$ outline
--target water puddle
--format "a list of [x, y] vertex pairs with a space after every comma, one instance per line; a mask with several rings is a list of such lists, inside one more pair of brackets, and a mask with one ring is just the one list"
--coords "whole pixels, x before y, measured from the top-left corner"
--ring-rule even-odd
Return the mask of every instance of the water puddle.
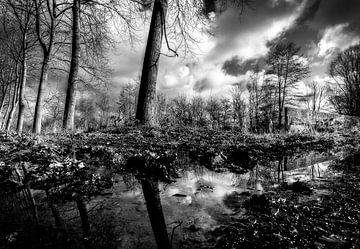
[[[112, 191], [113, 195], [106, 198], [104, 206], [109, 206], [108, 211], [112, 212], [112, 221], [117, 229], [117, 233], [122, 235], [117, 239], [119, 248], [156, 248], [153, 230], [157, 241], [162, 238], [161, 231], [155, 230], [167, 230], [167, 234], [172, 238], [173, 248], [192, 248], [184, 243], [189, 243], [189, 238], [199, 241], [205, 240], [206, 232], [221, 224], [231, 222], [232, 217], [241, 215], [245, 211], [242, 207], [244, 201], [251, 195], [265, 191], [278, 184], [284, 182], [308, 181], [317, 180], [333, 174], [329, 169], [332, 160], [340, 156], [329, 153], [323, 153], [311, 152], [305, 155], [290, 157], [283, 157], [276, 161], [262, 163], [258, 163], [254, 169], [244, 174], [237, 174], [230, 172], [216, 173], [204, 167], [198, 166], [184, 172], [181, 178], [170, 184], [161, 183], [144, 180], [140, 182], [134, 176], [128, 175], [120, 176]], [[98, 200], [92, 201], [91, 205], [95, 205]], [[114, 212], [112, 206], [117, 207]], [[161, 223], [163, 219], [165, 226]]]

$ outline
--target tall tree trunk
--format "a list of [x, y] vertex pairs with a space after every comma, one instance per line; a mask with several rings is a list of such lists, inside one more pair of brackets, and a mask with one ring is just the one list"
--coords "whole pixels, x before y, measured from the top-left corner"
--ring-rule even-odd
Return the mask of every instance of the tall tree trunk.
[[8, 132], [10, 131], [14, 115], [18, 104], [19, 98], [19, 74], [18, 69], [19, 71], [18, 65], [16, 65], [15, 74], [15, 80], [14, 91], [13, 95], [11, 108], [6, 122], [6, 131]]
[[5, 102], [6, 97], [7, 93], [8, 86], [7, 85], [4, 91], [2, 97], [1, 95], [0, 108], [0, 115], [1, 117], [1, 113], [2, 113]]
[[[19, 92], [19, 107], [18, 114], [17, 127], [17, 131], [22, 134], [24, 118], [25, 103], [24, 94], [27, 77], [27, 53], [25, 48], [26, 44], [24, 44], [23, 45], [24, 49], [23, 50], [23, 55], [21, 69], [22, 67], [22, 72], [21, 76]], [[24, 41], [26, 43], [26, 36], [25, 34]]]
[[49, 64], [49, 54], [44, 53], [44, 56], [42, 65], [40, 78], [36, 103], [35, 110], [33, 126], [32, 132], [38, 134], [42, 133], [41, 132], [42, 116], [42, 111], [43, 105], [42, 107], [43, 102], [45, 86], [47, 83]]
[[10, 111], [11, 103], [10, 104], [11, 98], [11, 85], [9, 90], [8, 97], [8, 102], [7, 107], [5, 111], [4, 116], [2, 120], [1, 127], [2, 131], [5, 128], [6, 122]]
[[161, 203], [159, 191], [158, 183], [159, 182], [145, 179], [141, 181], [143, 192], [146, 202], [147, 209], [151, 224], [157, 245], [159, 249], [170, 249], [171, 247], [169, 240], [164, 216]]
[[142, 71], [136, 116], [136, 118], [141, 124], [152, 125], [156, 125], [155, 113], [156, 109], [155, 105], [156, 95], [156, 85], [160, 55], [166, 14], [168, 5], [167, 0], [155, 0], [153, 8], [152, 17], [148, 37]]
[[284, 156], [284, 159], [283, 170], [286, 171], [288, 170], [287, 166], [288, 158], [287, 156]]
[[282, 115], [281, 100], [281, 90], [282, 92], [281, 85], [281, 81], [279, 81], [278, 88], [279, 86], [278, 101], [278, 129], [281, 130], [282, 124]]
[[67, 130], [74, 130], [74, 121], [76, 102], [76, 89], [78, 73], [79, 69], [80, 51], [80, 25], [79, 21], [80, 17], [80, 0], [73, 0], [72, 12], [73, 12], [72, 38], [72, 53], [70, 66], [70, 70], [68, 80], [67, 92], [65, 106], [63, 122], [63, 128]]

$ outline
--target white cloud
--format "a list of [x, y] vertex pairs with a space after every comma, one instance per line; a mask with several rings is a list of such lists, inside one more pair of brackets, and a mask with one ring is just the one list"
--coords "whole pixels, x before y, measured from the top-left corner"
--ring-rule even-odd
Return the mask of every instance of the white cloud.
[[[277, 16], [259, 21], [251, 29], [247, 27], [241, 31], [231, 30], [226, 32], [236, 32], [236, 34], [220, 34], [225, 37], [218, 37], [217, 43], [208, 54], [205, 59], [214, 63], [221, 63], [235, 55], [236, 55], [243, 61], [253, 59], [257, 59], [266, 55], [269, 49], [267, 45], [268, 42], [275, 39], [291, 28], [305, 7], [306, 0], [304, 2], [296, 7], [293, 11], [279, 17]], [[236, 20], [238, 20], [238, 13], [229, 11], [229, 13], [225, 13], [223, 17], [219, 21], [225, 30], [226, 26], [233, 25]], [[241, 24], [241, 20], [237, 25], [250, 25], [248, 24]], [[245, 21], [251, 23], [251, 21], [247, 20]]]
[[326, 29], [325, 30], [321, 39], [318, 44], [318, 56], [328, 58], [332, 56], [334, 52], [338, 49], [342, 51], [355, 44], [360, 41], [360, 36], [358, 35], [353, 35], [349, 33], [346, 33], [346, 29], [349, 25], [349, 23], [342, 23], [344, 24], [339, 24], [328, 28]]
[[233, 84], [245, 81], [250, 78], [250, 71], [243, 75], [236, 76], [226, 75], [221, 68], [221, 64], [215, 64], [202, 62], [195, 64], [182, 67], [181, 60], [176, 63], [173, 62], [171, 66], [166, 69], [166, 74], [160, 72], [158, 80], [158, 89], [166, 94], [170, 97], [174, 97], [180, 95], [185, 95], [189, 97], [196, 95], [200, 95], [205, 97], [210, 95], [217, 96], [224, 96], [230, 93], [229, 89]]

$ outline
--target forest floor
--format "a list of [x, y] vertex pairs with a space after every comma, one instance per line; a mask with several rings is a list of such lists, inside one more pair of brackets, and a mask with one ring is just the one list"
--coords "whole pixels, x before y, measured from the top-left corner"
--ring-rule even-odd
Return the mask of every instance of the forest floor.
[[[334, 176], [296, 185], [282, 185], [263, 194], [266, 200], [259, 198], [260, 202], [250, 199], [245, 215], [233, 218], [231, 223], [219, 226], [207, 233], [207, 242], [194, 240], [182, 242], [183, 248], [197, 247], [202, 248], [360, 248], [360, 185], [360, 152], [355, 151], [360, 143], [360, 133], [316, 134], [268, 134], [262, 135], [244, 134], [232, 131], [222, 131], [187, 129], [151, 129], [123, 128], [102, 133], [49, 135], [36, 136], [30, 135], [0, 134], [0, 165], [11, 165], [21, 162], [27, 162], [38, 165], [54, 162], [61, 162], [70, 157], [96, 168], [105, 166], [117, 174], [127, 172], [133, 173], [139, 177], [148, 177], [167, 182], [173, 181], [185, 167], [190, 167], [189, 162], [194, 161], [216, 172], [227, 171], [243, 173], [251, 169], [260, 161], [275, 160], [286, 155], [292, 155], [309, 151], [325, 151], [330, 148], [339, 147], [347, 148], [348, 152], [345, 158], [337, 161], [331, 166], [333, 171], [342, 173]], [[3, 248], [19, 248], [12, 241]], [[5, 236], [0, 241], [5, 241]]]

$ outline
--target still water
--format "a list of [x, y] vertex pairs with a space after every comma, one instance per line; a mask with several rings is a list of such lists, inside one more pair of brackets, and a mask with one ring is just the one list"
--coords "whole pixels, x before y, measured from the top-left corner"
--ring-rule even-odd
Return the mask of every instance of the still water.
[[[110, 222], [117, 236], [116, 240], [117, 248], [157, 248], [156, 243], [170, 243], [175, 248], [194, 248], [197, 243], [207, 240], [207, 233], [217, 226], [231, 222], [234, 217], [240, 216], [246, 212], [242, 207], [242, 201], [250, 195], [262, 193], [270, 190], [274, 191], [281, 182], [308, 181], [316, 181], [333, 174], [329, 168], [334, 159], [341, 157], [342, 153], [326, 153], [310, 152], [306, 154], [289, 157], [282, 157], [275, 161], [257, 163], [253, 169], [243, 174], [238, 174], [227, 171], [221, 172], [215, 172], [199, 165], [196, 165], [190, 169], [183, 172], [182, 176], [170, 184], [155, 182], [148, 183], [143, 181], [139, 181], [132, 175], [119, 176], [115, 185], [111, 191], [112, 195], [105, 198], [95, 200], [90, 203], [90, 208], [102, 201], [101, 217], [111, 217]], [[148, 193], [148, 197], [145, 202], [143, 188], [154, 188]], [[167, 234], [168, 238], [163, 238]]]

